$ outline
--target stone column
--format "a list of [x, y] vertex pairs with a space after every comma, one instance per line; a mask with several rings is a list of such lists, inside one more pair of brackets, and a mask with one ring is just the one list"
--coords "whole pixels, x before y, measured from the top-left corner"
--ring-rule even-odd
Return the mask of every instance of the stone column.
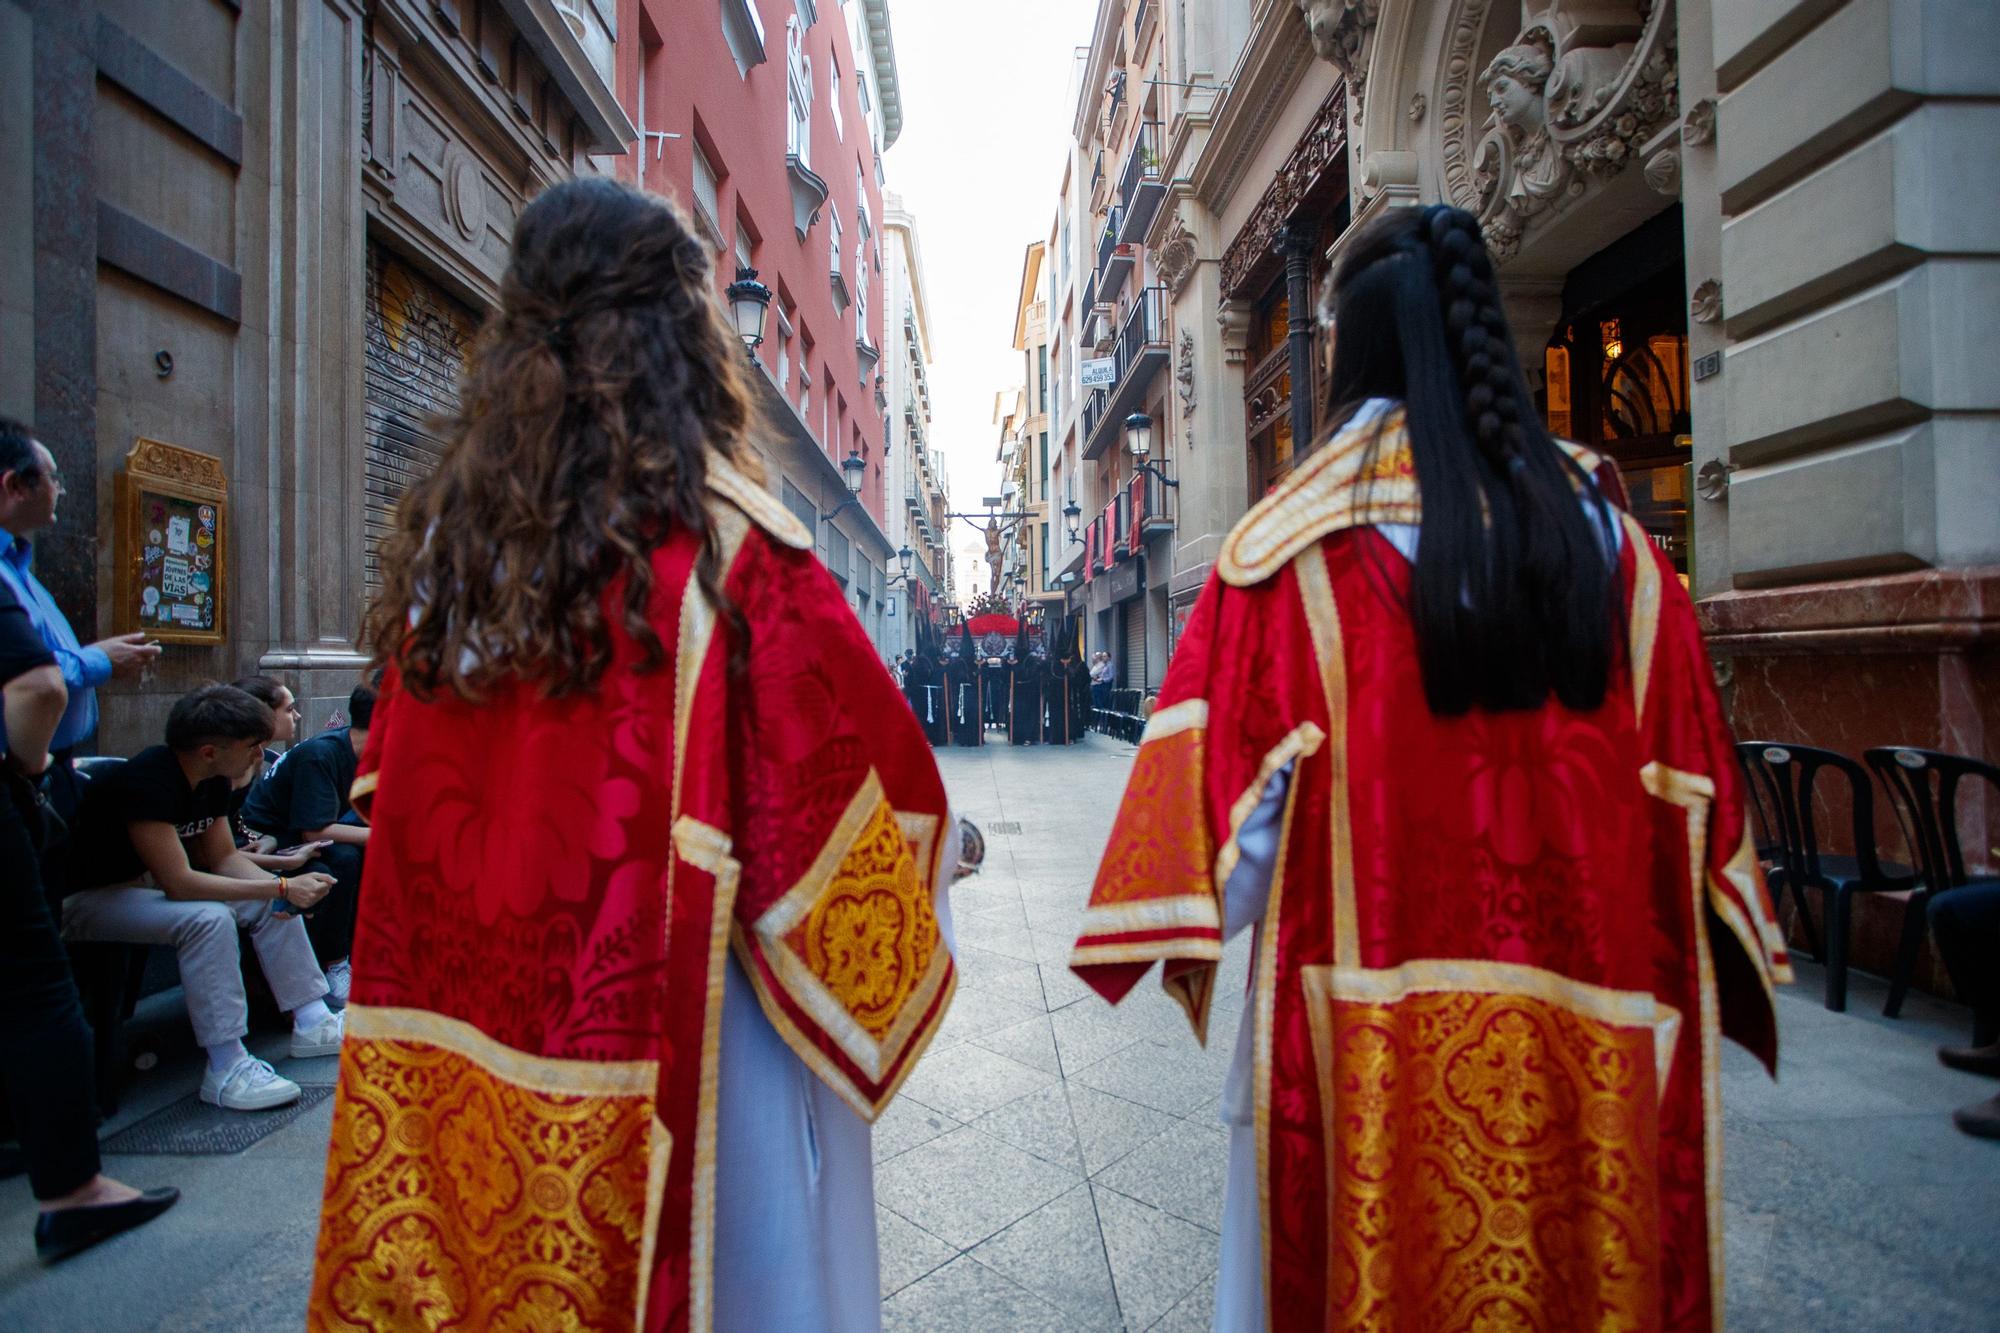
[[[272, 201], [268, 301], [257, 314], [269, 327], [268, 395], [255, 408], [268, 413], [266, 467], [272, 549], [267, 609], [272, 641], [261, 667], [301, 673], [301, 697], [343, 697], [368, 658], [354, 647], [363, 615], [363, 468], [362, 357], [365, 244], [360, 171], [362, 14], [359, 0], [294, 0], [272, 7], [269, 42], [268, 141], [254, 168], [268, 173]], [[377, 119], [394, 114], [392, 107], [377, 106]]]
[[1285, 262], [1288, 309], [1288, 345], [1291, 383], [1290, 414], [1295, 455], [1302, 455], [1313, 446], [1312, 338], [1314, 306], [1310, 280], [1310, 270], [1315, 238], [1309, 226], [1293, 222], [1282, 230], [1276, 245]]

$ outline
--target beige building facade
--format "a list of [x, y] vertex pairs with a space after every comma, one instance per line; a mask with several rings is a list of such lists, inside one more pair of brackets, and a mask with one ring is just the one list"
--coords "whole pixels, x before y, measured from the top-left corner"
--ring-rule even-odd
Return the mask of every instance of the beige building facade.
[[[941, 458], [932, 441], [930, 311], [916, 221], [894, 192], [884, 194], [883, 249], [884, 348], [880, 375], [888, 406], [885, 414], [888, 498], [886, 536], [893, 549], [912, 553], [906, 579], [887, 590], [892, 609], [886, 617], [880, 647], [890, 657], [918, 647], [917, 619], [935, 619], [956, 599], [948, 543], [950, 499]], [[902, 578], [900, 563], [891, 567], [890, 578]]]
[[[1523, 360], [1551, 427], [1617, 459], [1636, 515], [1697, 597], [1739, 735], [1841, 750], [1912, 745], [1992, 758], [2000, 749], [2000, 374], [2000, 159], [1989, 148], [2000, 122], [2000, 8], [1951, 0], [1478, 0], [1230, 0], [1173, 7], [1103, 0], [1077, 118], [1083, 159], [1128, 135], [1104, 80], [1122, 66], [1144, 122], [1157, 119], [1164, 204], [1145, 221], [1133, 281], [1162, 288], [1167, 306], [1158, 375], [1136, 399], [1161, 424], [1152, 449], [1177, 479], [1169, 559], [1145, 547], [1145, 585], [1169, 592], [1168, 647], [1232, 523], [1304, 454], [1324, 427], [1331, 338], [1313, 312], [1346, 239], [1385, 209], [1447, 201], [1479, 214], [1496, 257]], [[1118, 477], [1084, 423], [1085, 511], [1116, 496]], [[1981, 791], [1961, 805], [1982, 849], [2000, 839], [2000, 801]]]

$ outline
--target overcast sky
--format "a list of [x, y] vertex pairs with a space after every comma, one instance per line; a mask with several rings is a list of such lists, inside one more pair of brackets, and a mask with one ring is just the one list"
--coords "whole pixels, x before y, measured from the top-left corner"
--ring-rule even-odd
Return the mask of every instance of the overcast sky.
[[[1075, 48], [1088, 43], [1096, 6], [1088, 0], [1008, 0], [1001, 4], [973, 4], [958, 0], [892, 0], [891, 16], [904, 118], [903, 133], [883, 157], [887, 188], [900, 194], [915, 220], [924, 262], [932, 347], [933, 442], [945, 453], [954, 510], [971, 511], [998, 489], [997, 427], [992, 420], [995, 393], [1021, 384], [1021, 357], [1010, 346], [1025, 247], [1049, 232], [1075, 108], [1068, 97]], [[983, 539], [964, 522], [954, 521], [952, 538], [961, 596], [987, 588]]]

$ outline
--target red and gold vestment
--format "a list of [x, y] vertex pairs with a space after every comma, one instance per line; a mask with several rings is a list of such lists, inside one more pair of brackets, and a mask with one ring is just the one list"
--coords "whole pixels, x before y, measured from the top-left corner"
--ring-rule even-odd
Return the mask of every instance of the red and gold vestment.
[[388, 672], [353, 792], [372, 825], [310, 1311], [313, 1329], [592, 1327], [698, 1331], [710, 1327], [718, 1051], [726, 950], [733, 950], [777, 1032], [817, 1075], [871, 1122], [914, 1065], [950, 1003], [955, 973], [933, 909], [944, 849], [945, 796], [927, 743], [798, 522], [742, 474], [711, 462], [711, 514], [739, 630], [693, 578], [700, 538], [682, 531], [656, 551], [651, 615], [667, 662], [647, 673], [607, 591], [616, 657], [596, 690], [554, 701], [509, 682], [475, 705], [447, 693], [420, 703]]
[[1175, 655], [1131, 776], [1071, 962], [1081, 977], [1115, 1003], [1159, 960], [1164, 982], [1204, 1038], [1222, 945], [1221, 892], [1239, 858], [1238, 835], [1276, 774], [1291, 764], [1275, 869], [1255, 943], [1254, 1086], [1265, 1308], [1271, 1328], [1700, 1329], [1719, 1322], [1721, 1207], [1718, 1035], [1727, 1032], [1775, 1069], [1774, 983], [1790, 980], [1789, 964], [1745, 821], [1739, 772], [1686, 591], [1638, 525], [1620, 515], [1625, 633], [1606, 703], [1588, 715], [1562, 708], [1437, 718], [1426, 703], [1407, 603], [1411, 567], [1374, 526], [1421, 522], [1415, 474], [1398, 410], [1377, 444], [1369, 428], [1342, 433], [1248, 516], [1229, 537]]

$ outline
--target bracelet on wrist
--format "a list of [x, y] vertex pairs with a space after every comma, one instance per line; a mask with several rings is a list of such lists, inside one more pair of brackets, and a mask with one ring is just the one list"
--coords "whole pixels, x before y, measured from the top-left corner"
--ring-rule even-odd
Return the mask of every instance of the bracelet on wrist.
[[287, 900], [287, 886], [288, 882], [287, 877], [281, 875], [276, 878], [277, 891], [276, 898], [279, 900]]

